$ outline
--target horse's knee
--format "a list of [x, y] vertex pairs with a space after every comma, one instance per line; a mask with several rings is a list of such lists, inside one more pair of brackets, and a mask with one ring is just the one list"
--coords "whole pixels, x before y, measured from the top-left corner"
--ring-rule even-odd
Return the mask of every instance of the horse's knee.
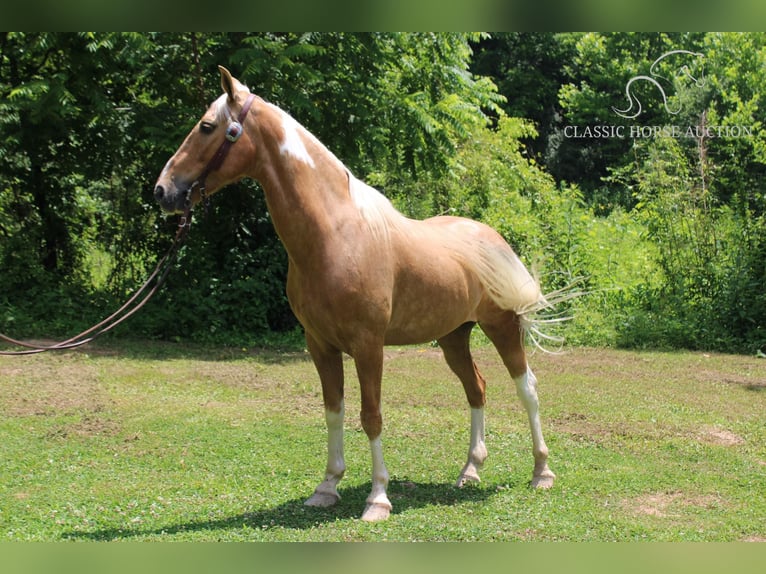
[[382, 416], [380, 411], [370, 412], [363, 410], [360, 413], [361, 425], [367, 436], [371, 440], [380, 436], [382, 429]]

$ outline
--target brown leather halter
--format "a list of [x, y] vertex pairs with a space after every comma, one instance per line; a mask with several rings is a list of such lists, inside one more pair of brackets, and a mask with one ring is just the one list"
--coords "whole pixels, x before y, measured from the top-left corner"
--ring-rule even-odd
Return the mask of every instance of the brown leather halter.
[[[240, 138], [243, 132], [243, 123], [256, 96], [250, 93], [236, 121], [229, 119], [224, 140], [201, 174], [184, 193], [186, 194], [184, 211], [180, 218], [177, 232], [173, 244], [146, 281], [129, 300], [111, 315], [92, 327], [71, 338], [49, 345], [35, 345], [17, 340], [0, 333], [0, 340], [27, 349], [22, 351], [0, 351], [0, 355], [28, 355], [47, 351], [72, 349], [83, 345], [114, 328], [141, 309], [163, 284], [176, 259], [178, 252], [186, 240], [191, 223], [192, 202], [191, 196], [195, 187], [199, 188], [200, 200], [207, 210], [209, 202], [206, 192], [205, 182], [210, 173], [220, 168], [233, 144]], [[153, 281], [154, 285], [150, 288]]]
[[184, 213], [179, 224], [181, 228], [190, 226], [190, 218], [192, 206], [191, 199], [192, 194], [195, 188], [199, 188], [200, 201], [207, 212], [209, 204], [209, 199], [206, 194], [206, 180], [210, 173], [220, 168], [228, 153], [231, 147], [241, 136], [244, 130], [242, 125], [246, 117], [255, 98], [255, 94], [250, 94], [244, 104], [236, 121], [229, 119], [229, 123], [227, 127], [224, 141], [221, 143], [218, 149], [196, 180], [185, 191], [185, 204]]

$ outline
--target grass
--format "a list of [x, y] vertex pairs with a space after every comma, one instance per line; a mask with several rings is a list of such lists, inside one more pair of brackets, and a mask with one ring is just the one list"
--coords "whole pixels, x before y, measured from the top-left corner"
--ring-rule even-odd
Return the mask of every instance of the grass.
[[699, 353], [663, 353], [574, 348], [559, 356], [536, 354], [530, 361], [539, 379], [543, 428], [558, 481], [551, 491], [529, 490], [532, 464], [527, 420], [499, 360], [490, 347], [479, 347], [475, 357], [488, 381], [487, 444], [490, 454], [477, 487], [453, 488], [468, 446], [469, 412], [459, 383], [448, 370], [437, 348], [388, 349], [384, 382], [384, 451], [391, 478], [389, 493], [395, 511], [386, 523], [366, 524], [359, 520], [370, 487], [368, 443], [357, 418], [359, 394], [351, 363], [347, 363], [346, 477], [339, 488], [343, 500], [333, 509], [306, 508], [302, 504], [322, 477], [325, 461], [325, 433], [320, 388], [312, 364], [304, 352], [273, 352], [152, 343], [110, 344], [76, 352], [0, 358], [0, 540], [369, 541], [494, 541], [766, 541], [766, 359]]

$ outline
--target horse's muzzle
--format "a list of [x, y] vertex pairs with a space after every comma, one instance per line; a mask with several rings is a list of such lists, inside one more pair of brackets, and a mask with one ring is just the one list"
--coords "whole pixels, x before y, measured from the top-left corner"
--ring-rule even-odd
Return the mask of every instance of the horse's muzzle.
[[170, 213], [179, 213], [184, 211], [187, 205], [188, 199], [188, 193], [179, 192], [177, 189], [168, 189], [164, 186], [160, 184], [156, 184], [154, 191], [154, 197], [164, 211]]

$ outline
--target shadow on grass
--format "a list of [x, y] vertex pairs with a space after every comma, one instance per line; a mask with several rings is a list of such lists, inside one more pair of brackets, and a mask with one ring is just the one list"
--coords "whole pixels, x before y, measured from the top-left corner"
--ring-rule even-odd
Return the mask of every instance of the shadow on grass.
[[[323, 524], [344, 520], [359, 519], [372, 485], [368, 483], [339, 490], [342, 500], [330, 509], [304, 506], [304, 498], [289, 500], [275, 507], [209, 520], [197, 520], [148, 529], [138, 527], [110, 528], [89, 531], [63, 532], [62, 539], [75, 540], [107, 541], [140, 537], [170, 535], [194, 532], [249, 529], [260, 531], [265, 531], [271, 528], [308, 529]], [[454, 486], [440, 483], [417, 483], [406, 481], [392, 481], [389, 485], [388, 493], [393, 505], [392, 518], [407, 511], [428, 506], [452, 506], [465, 503], [482, 502], [497, 494], [497, 490], [491, 487], [469, 486], [461, 489]]]
[[101, 341], [83, 346], [82, 348], [65, 352], [72, 353], [80, 353], [98, 357], [113, 357], [149, 361], [186, 360], [222, 362], [257, 359], [258, 362], [268, 364], [288, 364], [311, 361], [310, 356], [301, 345], [293, 344], [275, 347], [239, 347], [209, 344], [179, 343], [165, 341], [125, 340], [114, 339]]

